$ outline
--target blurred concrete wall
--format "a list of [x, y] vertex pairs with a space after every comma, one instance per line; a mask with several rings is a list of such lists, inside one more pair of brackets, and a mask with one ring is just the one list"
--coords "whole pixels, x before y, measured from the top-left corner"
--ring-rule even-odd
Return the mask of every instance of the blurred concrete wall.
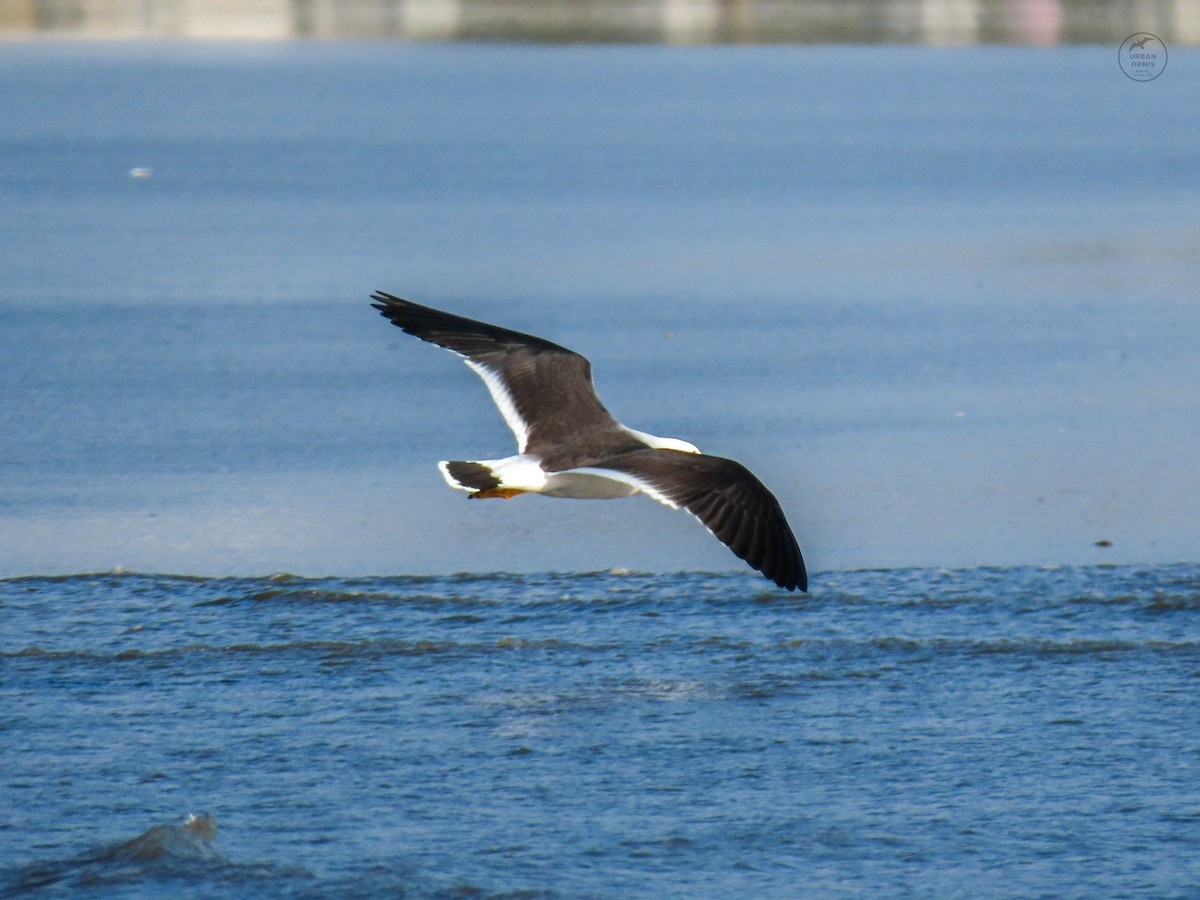
[[1118, 43], [1133, 32], [1151, 31], [1169, 44], [1200, 44], [1200, 0], [846, 0], [500, 0], [0, 0], [0, 34], [9, 37], [39, 33], [110, 38], [171, 37], [266, 39], [300, 37], [498, 40], [551, 42], [794, 43], [920, 43], [943, 44], [1004, 43], [1045, 45], [1061, 43]]

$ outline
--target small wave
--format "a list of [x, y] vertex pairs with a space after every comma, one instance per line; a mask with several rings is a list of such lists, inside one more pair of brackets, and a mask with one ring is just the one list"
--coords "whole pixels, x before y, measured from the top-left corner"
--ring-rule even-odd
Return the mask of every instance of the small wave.
[[[255, 883], [271, 886], [275, 895], [280, 895], [279, 885], [312, 883], [313, 873], [296, 866], [231, 861], [213, 845], [218, 823], [212, 815], [205, 813], [200, 815], [188, 814], [181, 822], [156, 824], [131, 839], [102, 845], [63, 860], [41, 861], [0, 874], [0, 896], [62, 896], [87, 891], [89, 896], [133, 895], [150, 896], [229, 895], [228, 887], [235, 884], [244, 889]], [[258, 889], [244, 890], [250, 896], [263, 896]]]
[[299, 604], [320, 603], [383, 603], [396, 600], [395, 596], [386, 593], [330, 588], [303, 587], [299, 588], [279, 587], [273, 587], [239, 595], [229, 594], [197, 602], [196, 607], [215, 607], [246, 603], [258, 603], [271, 602], [277, 605], [289, 603]]
[[1195, 654], [1200, 652], [1200, 641], [1089, 639], [1054, 640], [1043, 638], [970, 638], [885, 636], [863, 640], [840, 638], [794, 638], [781, 641], [781, 647], [811, 650], [822, 647], [839, 652], [848, 657], [859, 656], [864, 649], [904, 655], [927, 654], [932, 658], [958, 653], [970, 655], [1021, 655], [1044, 656], [1071, 655], [1096, 655], [1137, 652]]
[[34, 645], [10, 652], [0, 652], [0, 658], [28, 658], [98, 660], [124, 662], [210, 655], [313, 655], [328, 658], [370, 658], [396, 656], [463, 656], [486, 655], [511, 651], [564, 651], [600, 653], [617, 649], [622, 645], [615, 643], [587, 643], [548, 638], [527, 638], [504, 635], [493, 640], [466, 642], [422, 639], [410, 640], [374, 639], [357, 641], [335, 640], [312, 640], [266, 643], [249, 642], [220, 645], [202, 643], [148, 650], [132, 647], [110, 652], [91, 650], [62, 649], [50, 650]]
[[110, 886], [142, 880], [148, 877], [178, 876], [209, 864], [222, 864], [225, 858], [213, 846], [217, 821], [206, 813], [199, 816], [190, 814], [179, 824], [156, 824], [132, 839], [102, 846], [62, 861], [36, 863], [23, 869], [5, 889], [4, 894], [13, 895], [40, 890], [64, 882], [73, 887]]
[[141, 861], [160, 860], [165, 858], [203, 860], [221, 859], [220, 855], [212, 845], [216, 830], [216, 821], [209, 813], [198, 816], [190, 814], [179, 825], [163, 824], [155, 825], [133, 839], [115, 844], [103, 850], [97, 857], [104, 861]]
[[1165, 595], [1158, 595], [1150, 602], [1145, 607], [1147, 611], [1160, 613], [1182, 611], [1200, 611], [1200, 594], [1179, 596]]
[[1076, 655], [1097, 655], [1132, 652], [1141, 650], [1166, 651], [1184, 649], [1195, 650], [1196, 644], [1155, 641], [1133, 641], [1106, 639], [1081, 639], [1062, 641], [1043, 639], [1002, 639], [976, 642], [970, 648], [972, 653], [979, 655], [1008, 654], [1030, 654], [1039, 656]]
[[1132, 593], [1124, 593], [1109, 595], [1101, 594], [1071, 597], [1067, 603], [1079, 606], [1106, 606], [1140, 608], [1148, 612], [1194, 611], [1200, 610], [1200, 593], [1191, 592], [1178, 594], [1157, 590], [1146, 596]]

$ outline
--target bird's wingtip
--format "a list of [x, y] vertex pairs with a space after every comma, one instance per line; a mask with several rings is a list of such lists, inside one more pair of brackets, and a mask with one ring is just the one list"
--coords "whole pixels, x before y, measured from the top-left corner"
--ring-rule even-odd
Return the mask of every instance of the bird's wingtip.
[[797, 571], [794, 570], [775, 579], [778, 586], [790, 592], [798, 590], [803, 593], [807, 593], [808, 589], [808, 578], [806, 568], [801, 560]]
[[370, 305], [377, 310], [384, 316], [389, 318], [392, 311], [403, 306], [407, 301], [385, 291], [377, 290], [371, 294], [370, 299], [373, 301]]

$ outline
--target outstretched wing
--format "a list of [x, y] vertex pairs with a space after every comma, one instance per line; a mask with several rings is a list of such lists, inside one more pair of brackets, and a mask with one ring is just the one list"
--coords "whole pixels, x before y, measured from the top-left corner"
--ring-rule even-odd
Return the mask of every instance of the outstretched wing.
[[672, 508], [684, 508], [698, 519], [739, 557], [784, 589], [807, 591], [807, 575], [800, 548], [777, 499], [752, 473], [738, 462], [720, 457], [662, 449], [645, 449], [622, 454], [591, 466], [597, 472], [626, 482]]
[[598, 426], [612, 428], [618, 425], [597, 398], [592, 382], [590, 364], [585, 357], [559, 345], [537, 337], [432, 309], [380, 291], [372, 294], [373, 306], [394, 324], [410, 334], [450, 350], [463, 357], [469, 367], [481, 377], [517, 440], [518, 452], [535, 451], [539, 445], [561, 444], [578, 431]]

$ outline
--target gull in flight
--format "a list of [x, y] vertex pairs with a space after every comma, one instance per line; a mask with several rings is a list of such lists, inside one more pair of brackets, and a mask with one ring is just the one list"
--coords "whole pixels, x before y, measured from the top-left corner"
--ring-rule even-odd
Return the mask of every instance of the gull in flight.
[[592, 384], [590, 363], [584, 356], [541, 338], [425, 307], [381, 291], [372, 294], [373, 307], [407, 333], [457, 353], [483, 381], [517, 441], [517, 454], [503, 459], [439, 462], [446, 483], [474, 498], [508, 498], [524, 493], [573, 498], [610, 499], [642, 492], [671, 508], [684, 508], [739, 557], [783, 589], [807, 591], [807, 575], [801, 551], [778, 501], [750, 471], [736, 461], [701, 453], [692, 443], [636, 431], [617, 422], [600, 403]]

